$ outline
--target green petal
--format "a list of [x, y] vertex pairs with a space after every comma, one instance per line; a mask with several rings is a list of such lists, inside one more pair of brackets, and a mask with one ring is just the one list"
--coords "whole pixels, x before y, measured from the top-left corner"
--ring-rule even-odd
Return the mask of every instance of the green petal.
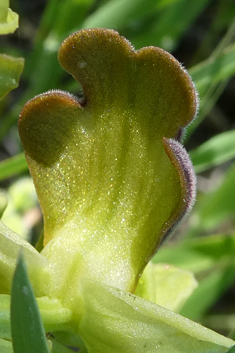
[[143, 298], [152, 302], [175, 312], [178, 312], [197, 286], [197, 282], [195, 278], [191, 272], [183, 270], [172, 265], [160, 264], [154, 264], [150, 262], [146, 267], [138, 283], [137, 287], [135, 291], [135, 295], [141, 296]]
[[85, 100], [81, 102], [67, 93], [59, 91], [53, 91], [37, 96], [26, 104], [20, 116], [19, 130], [29, 166], [37, 191], [44, 216], [46, 246], [42, 253], [50, 260], [54, 277], [61, 280], [56, 286], [56, 290], [61, 290], [69, 297], [68, 287], [76, 293], [80, 276], [92, 277], [123, 289], [133, 290], [144, 267], [156, 250], [165, 235], [169, 233], [192, 203], [194, 192], [194, 181], [192, 168], [187, 155], [180, 144], [174, 138], [179, 139], [183, 128], [193, 119], [196, 108], [196, 97], [193, 85], [187, 74], [173, 57], [161, 49], [152, 47], [135, 51], [129, 42], [111, 30], [94, 29], [77, 32], [64, 41], [59, 52], [59, 59], [63, 67], [82, 84], [85, 94]]
[[19, 255], [20, 250], [22, 249], [27, 266], [28, 266], [30, 278], [34, 287], [36, 295], [40, 296], [43, 295], [46, 288], [50, 279], [49, 278], [47, 260], [32, 247], [28, 242], [24, 240], [1, 222], [0, 223], [0, 289], [0, 293], [5, 294], [11, 293], [10, 292], [13, 274], [15, 269], [17, 259]]
[[144, 300], [129, 293], [106, 286], [102, 286], [96, 283], [88, 282], [84, 282], [82, 288], [85, 310], [79, 328], [82, 337], [83, 337], [89, 353], [138, 353], [142, 352], [173, 353], [218, 353], [227, 352], [229, 347], [233, 346], [235, 342], [164, 308]]
[[22, 72], [24, 64], [24, 59], [22, 58], [15, 58], [11, 56], [3, 54], [0, 54], [0, 100], [10, 91], [18, 87], [19, 81], [20, 76]]
[[62, 307], [60, 301], [54, 298], [53, 299], [46, 297], [42, 297], [40, 298], [36, 298], [37, 302], [46, 332], [61, 331], [69, 331], [71, 318], [72, 318], [72, 314], [70, 310], [66, 308]]
[[[18, 27], [18, 15], [9, 8], [9, 0], [1, 0], [0, 7], [0, 34], [4, 34], [13, 33]], [[1, 64], [0, 66], [1, 68]]]

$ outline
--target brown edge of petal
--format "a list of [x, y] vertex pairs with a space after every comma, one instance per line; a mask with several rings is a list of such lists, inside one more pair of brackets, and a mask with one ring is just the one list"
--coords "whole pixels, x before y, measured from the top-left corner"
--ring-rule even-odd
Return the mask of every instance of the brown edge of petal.
[[192, 163], [187, 152], [183, 146], [177, 141], [173, 139], [163, 138], [163, 145], [166, 152], [170, 160], [176, 169], [178, 173], [182, 190], [181, 203], [179, 206], [177, 211], [169, 221], [167, 227], [165, 226], [162, 230], [162, 238], [161, 243], [165, 241], [168, 236], [172, 234], [176, 227], [189, 213], [194, 205], [196, 198], [196, 183], [197, 185], [196, 177]]
[[[63, 108], [66, 106], [81, 108], [82, 110], [82, 107], [77, 98], [71, 94], [61, 90], [52, 90], [36, 96], [27, 102], [24, 106], [19, 116], [18, 124], [18, 128], [19, 134], [24, 150], [25, 155], [29, 168], [31, 174], [33, 177], [33, 171], [31, 167], [31, 161], [35, 160], [39, 163], [46, 164], [40, 160], [38, 151], [34, 152], [35, 140], [31, 132], [32, 127], [38, 128], [40, 132], [40, 127], [36, 127], [40, 119], [41, 120], [47, 119], [48, 115], [45, 113], [50, 109], [58, 109]], [[35, 128], [34, 131], [35, 134]], [[36, 138], [37, 141], [37, 135]]]
[[66, 62], [64, 59], [68, 58], [68, 50], [67, 52], [68, 47], [70, 47], [74, 48], [73, 40], [80, 40], [90, 39], [91, 35], [93, 37], [99, 36], [104, 38], [105, 36], [110, 42], [110, 39], [115, 39], [117, 43], [119, 43], [124, 46], [126, 46], [126, 50], [129, 52], [135, 53], [137, 52], [131, 42], [123, 36], [122, 36], [116, 31], [112, 29], [102, 28], [90, 28], [86, 29], [83, 29], [73, 33], [63, 40], [58, 51], [58, 60], [61, 66], [68, 72], [68, 68]]
[[[163, 58], [168, 61], [170, 65], [174, 67], [176, 71], [181, 72], [181, 76], [184, 82], [186, 90], [188, 93], [190, 102], [189, 107], [188, 119], [184, 122], [180, 128], [184, 128], [185, 127], [192, 122], [197, 115], [199, 99], [193, 82], [190, 76], [187, 71], [177, 59], [172, 55], [168, 52], [161, 48], [152, 46], [144, 47], [140, 49], [136, 50], [135, 49], [131, 42], [114, 30], [105, 28], [90, 28], [88, 29], [83, 29], [73, 33], [66, 38], [62, 43], [59, 49], [58, 54], [58, 60], [60, 64], [69, 74], [73, 75], [73, 71], [74, 69], [70, 67], [71, 63], [70, 58], [70, 51], [69, 49], [74, 48], [74, 42], [76, 43], [84, 40], [88, 40], [92, 37], [98, 37], [107, 38], [107, 40], [114, 40], [118, 44], [122, 46], [122, 50], [126, 50], [129, 55], [135, 57], [137, 60], [141, 57], [146, 55], [155, 53]], [[85, 100], [87, 99], [86, 88], [83, 82], [80, 82], [78, 77], [73, 77], [82, 84], [85, 96]]]
[[[147, 46], [137, 50], [133, 50], [133, 52], [136, 57], [140, 57], [144, 55], [148, 55], [148, 53], [156, 53], [161, 56], [161, 58], [167, 61], [170, 67], [171, 65], [174, 69], [180, 73], [181, 79], [183, 79], [187, 93], [188, 93], [190, 103], [188, 109], [188, 119], [184, 123], [184, 124], [178, 128], [183, 131], [184, 128], [191, 124], [193, 120], [197, 117], [199, 105], [199, 97], [194, 84], [188, 72], [180, 62], [171, 54], [165, 50], [159, 47], [151, 46]], [[183, 139], [183, 136], [178, 135], [174, 137], [176, 140]]]
[[[129, 41], [124, 37], [120, 35], [117, 31], [111, 29], [101, 28], [89, 28], [87, 29], [83, 29], [73, 33], [63, 40], [58, 51], [58, 60], [62, 68], [74, 78], [78, 82], [82, 85], [83, 95], [83, 99], [84, 105], [88, 103], [89, 97], [89, 89], [87, 84], [79, 77], [77, 69], [77, 62], [73, 61], [74, 54], [74, 50], [79, 44], [82, 49], [82, 43], [85, 42], [89, 43], [92, 39], [96, 38], [105, 39], [109, 42], [116, 42], [117, 46], [119, 44], [123, 49], [131, 55], [131, 54], [135, 53], [135, 50], [130, 41]], [[83, 68], [84, 73], [86, 69]], [[92, 49], [91, 51], [91, 57], [92, 55]], [[89, 77], [88, 73], [86, 77]], [[102, 45], [101, 48], [102, 51]]]
[[45, 108], [45, 104], [48, 103], [54, 103], [54, 101], [57, 105], [59, 100], [60, 100], [62, 104], [67, 103], [67, 104], [76, 105], [80, 106], [80, 102], [78, 101], [77, 97], [65, 91], [59, 90], [50, 90], [50, 91], [40, 94], [34, 97], [27, 102], [22, 109], [20, 114], [19, 117], [19, 128], [23, 119], [32, 111], [39, 109]]

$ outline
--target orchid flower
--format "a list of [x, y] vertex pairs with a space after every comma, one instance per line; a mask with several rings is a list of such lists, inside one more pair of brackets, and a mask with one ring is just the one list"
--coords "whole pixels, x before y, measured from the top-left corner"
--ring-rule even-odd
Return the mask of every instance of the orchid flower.
[[[168, 275], [180, 274], [177, 269], [161, 265], [150, 264], [146, 266], [161, 244], [192, 207], [195, 197], [195, 178], [191, 162], [181, 142], [184, 129], [194, 118], [197, 108], [197, 98], [193, 84], [187, 73], [170, 54], [159, 48], [150, 47], [135, 51], [129, 42], [114, 31], [105, 29], [90, 29], [77, 32], [65, 39], [60, 48], [58, 57], [61, 66], [83, 86], [84, 98], [80, 99], [64, 91], [53, 90], [35, 97], [24, 106], [19, 119], [19, 133], [44, 217], [44, 242], [40, 252], [1, 223], [0, 230], [0, 292], [4, 298], [8, 297], [19, 251], [22, 247], [29, 275], [40, 310], [46, 331], [56, 331], [82, 339], [86, 347], [84, 351], [91, 353], [146, 352], [172, 353], [205, 352], [227, 352], [234, 342], [175, 313], [184, 300], [185, 290], [189, 296], [196, 284], [191, 273], [181, 273], [175, 289], [164, 280]], [[169, 291], [175, 291], [175, 296], [169, 295]], [[153, 295], [150, 286], [155, 286]]]

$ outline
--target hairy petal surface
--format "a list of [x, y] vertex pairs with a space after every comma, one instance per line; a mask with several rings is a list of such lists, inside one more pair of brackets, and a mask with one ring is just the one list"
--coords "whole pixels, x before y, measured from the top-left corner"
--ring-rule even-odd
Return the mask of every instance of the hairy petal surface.
[[137, 353], [142, 352], [151, 353], [155, 352], [162, 353], [218, 353], [227, 352], [229, 348], [234, 345], [234, 341], [224, 337], [204, 327], [166, 309], [126, 292], [108, 286], [104, 286], [90, 281], [84, 281], [82, 287], [82, 292], [84, 295], [84, 313], [79, 327], [81, 335], [85, 342], [89, 353]]
[[134, 290], [140, 274], [164, 237], [172, 230], [174, 225], [185, 213], [193, 202], [195, 190], [195, 180], [190, 161], [182, 146], [174, 139], [179, 139], [183, 128], [193, 119], [196, 111], [196, 96], [193, 85], [187, 74], [173, 57], [161, 49], [152, 47], [135, 51], [129, 42], [112, 30], [92, 29], [78, 32], [70, 36], [63, 42], [59, 52], [59, 62], [84, 87], [85, 99], [81, 102], [69, 94], [61, 91], [53, 91], [37, 96], [26, 104], [22, 111], [19, 122], [19, 130], [29, 166], [37, 191], [44, 216], [45, 226], [45, 247], [42, 252], [49, 260], [54, 277], [59, 279], [52, 290], [62, 294], [68, 300], [77, 288], [81, 277], [91, 277], [126, 290]]

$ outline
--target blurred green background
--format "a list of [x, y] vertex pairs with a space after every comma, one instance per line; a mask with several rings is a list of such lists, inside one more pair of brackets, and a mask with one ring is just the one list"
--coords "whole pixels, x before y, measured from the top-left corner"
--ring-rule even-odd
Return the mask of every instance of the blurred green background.
[[[170, 52], [187, 68], [195, 83], [200, 99], [200, 107], [197, 118], [190, 126], [185, 136], [184, 143], [191, 156], [198, 178], [198, 196], [196, 205], [190, 216], [178, 229], [171, 241], [160, 249], [152, 261], [172, 263], [194, 272], [199, 282], [199, 286], [182, 310], [182, 314], [200, 322], [220, 332], [235, 338], [235, 166], [235, 78], [235, 0], [46, 0], [12, 0], [10, 4], [12, 9], [20, 15], [20, 27], [14, 34], [0, 37], [0, 52], [25, 58], [25, 67], [18, 87], [0, 102], [0, 186], [2, 190], [0, 194], [0, 211], [3, 215], [3, 222], [34, 244], [42, 228], [42, 218], [33, 186], [27, 168], [17, 130], [17, 122], [20, 111], [27, 100], [38, 94], [51, 89], [60, 88], [81, 96], [82, 90], [74, 80], [62, 70], [57, 60], [57, 51], [63, 39], [73, 32], [83, 28], [104, 27], [115, 29], [132, 42], [136, 49], [150, 45], [159, 46]], [[7, 200], [9, 205], [3, 213]]]

